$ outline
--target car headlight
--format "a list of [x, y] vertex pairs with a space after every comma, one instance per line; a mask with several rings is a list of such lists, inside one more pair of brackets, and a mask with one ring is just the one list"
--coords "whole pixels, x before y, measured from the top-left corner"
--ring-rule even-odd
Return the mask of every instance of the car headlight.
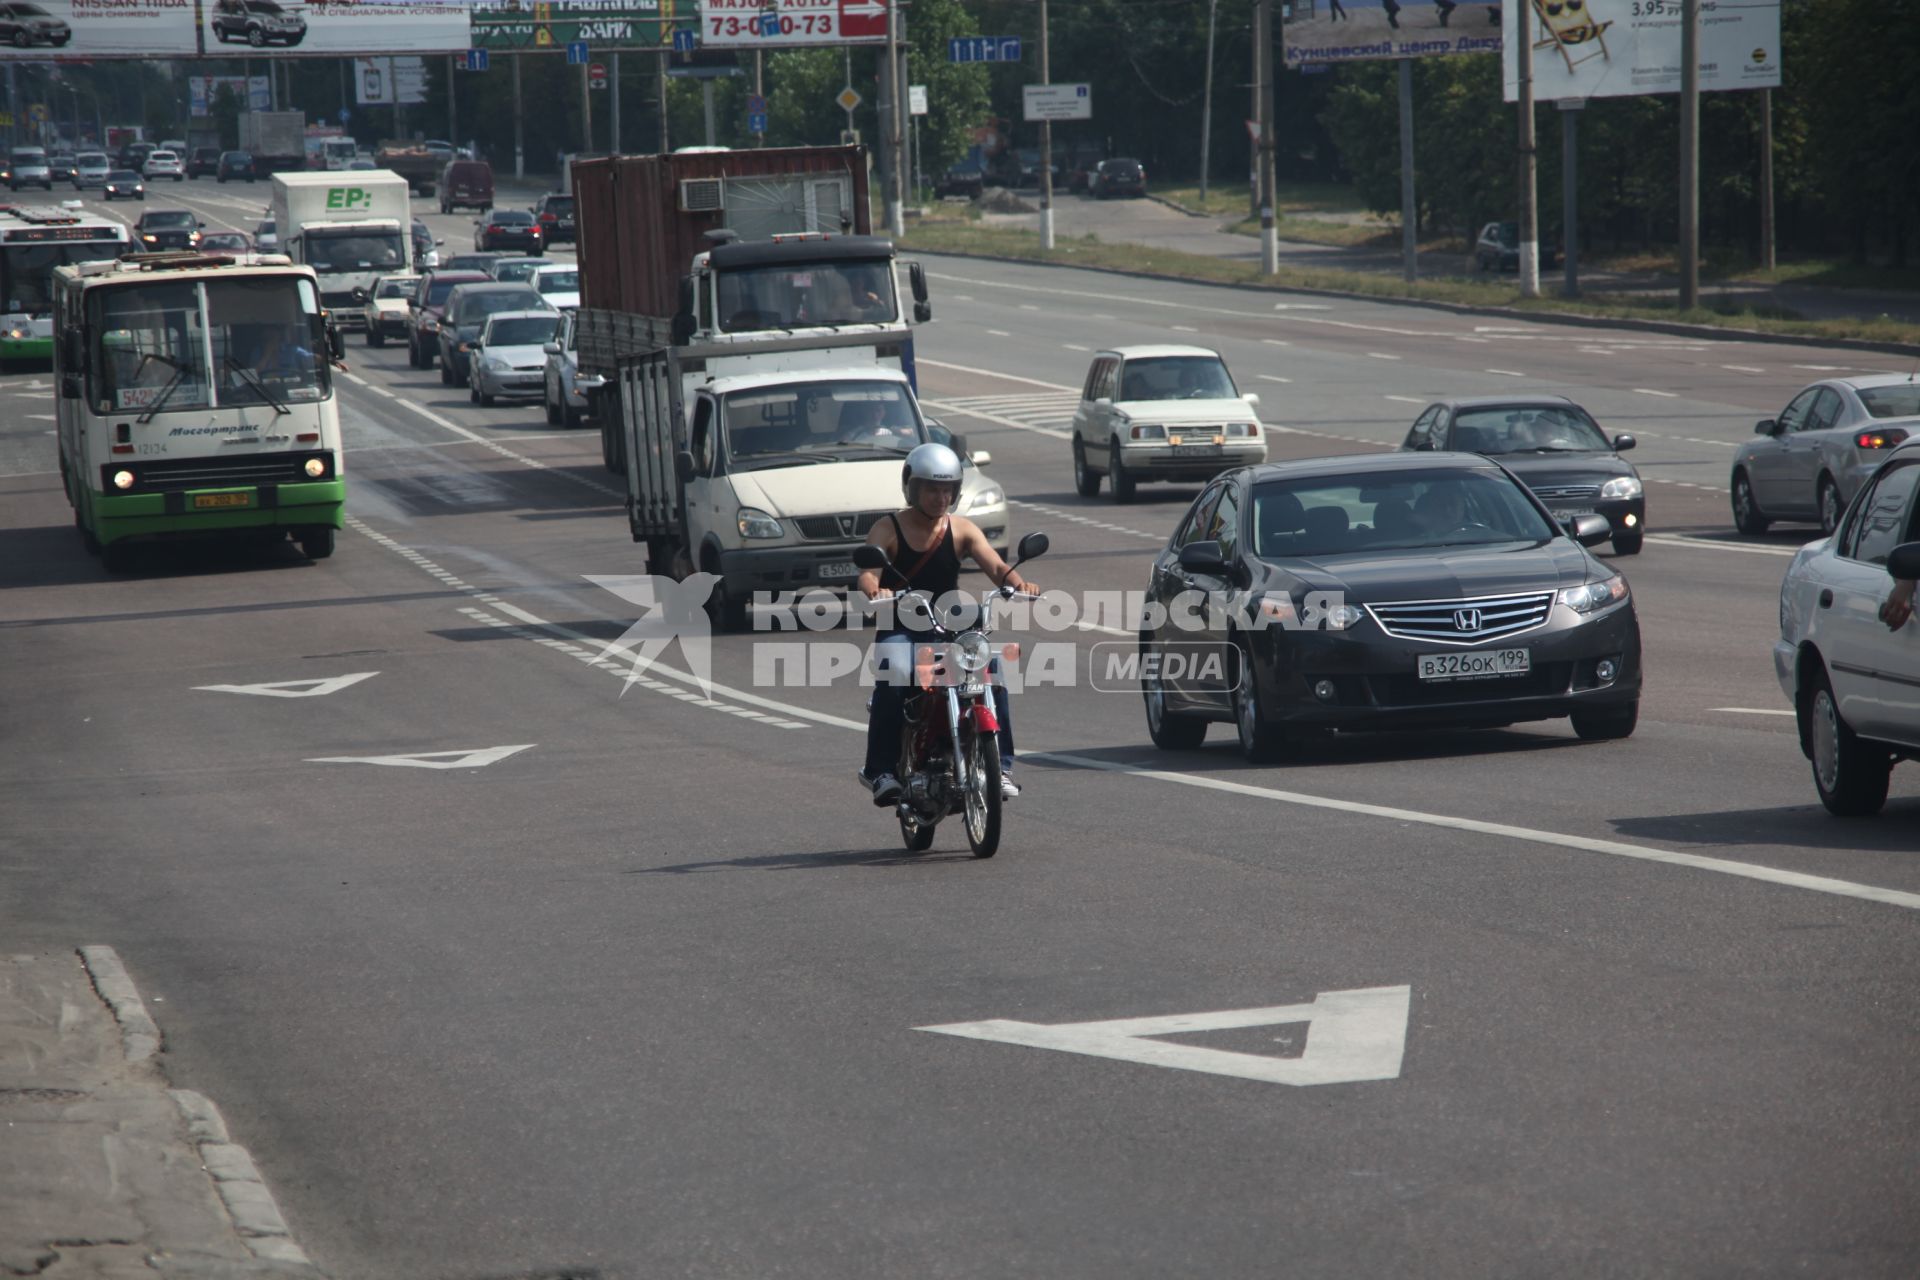
[[1643, 483], [1635, 476], [1622, 476], [1608, 480], [1601, 486], [1599, 496], [1604, 499], [1628, 499], [1638, 497], [1643, 493]]
[[1625, 578], [1617, 575], [1606, 579], [1560, 590], [1558, 594], [1558, 601], [1580, 614], [1589, 614], [1626, 600], [1630, 593]]
[[1136, 440], [1149, 440], [1162, 441], [1166, 439], [1166, 428], [1161, 425], [1132, 425], [1129, 431], [1130, 438]]
[[977, 492], [963, 501], [957, 509], [957, 513], [964, 514], [970, 511], [989, 508], [1004, 504], [1005, 500], [1004, 490], [995, 484]]
[[747, 538], [770, 539], [782, 537], [784, 531], [779, 520], [767, 513], [753, 508], [740, 508], [737, 515], [737, 523], [740, 535]]
[[1258, 437], [1260, 433], [1258, 423], [1243, 422], [1227, 423], [1224, 428], [1224, 434], [1230, 438], [1249, 438]]
[[484, 359], [483, 363], [488, 370], [496, 372], [507, 372], [511, 367], [507, 361], [499, 357], [489, 356]]

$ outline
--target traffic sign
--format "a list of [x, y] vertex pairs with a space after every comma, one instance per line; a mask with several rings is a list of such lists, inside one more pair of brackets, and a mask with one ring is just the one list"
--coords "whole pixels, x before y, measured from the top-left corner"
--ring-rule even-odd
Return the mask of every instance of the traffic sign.
[[695, 50], [696, 44], [695, 32], [688, 29], [675, 29], [672, 34], [672, 48], [675, 53], [691, 53]]
[[343, 106], [338, 109], [337, 115], [339, 122], [343, 125], [347, 123], [350, 117], [350, 111], [348, 107]]
[[949, 61], [957, 63], [986, 62], [1019, 62], [1022, 57], [1022, 45], [1019, 37], [1005, 36], [975, 36], [949, 38]]
[[587, 69], [588, 84], [590, 89], [599, 90], [606, 89], [608, 81], [607, 77], [608, 73], [606, 64], [596, 62], [588, 64]]
[[923, 116], [928, 114], [927, 85], [909, 85], [909, 112], [911, 116]]
[[764, 112], [748, 112], [748, 128], [750, 133], [756, 135], [764, 135], [768, 128], [768, 115]]
[[568, 65], [583, 65], [589, 62], [590, 57], [589, 46], [586, 41], [574, 41], [567, 44], [566, 52]]
[[1086, 83], [1074, 84], [1023, 85], [1024, 119], [1030, 122], [1037, 121], [1091, 119], [1090, 87]]
[[45, 104], [35, 103], [29, 105], [29, 118], [36, 123], [45, 123], [49, 117], [48, 109]]
[[749, 115], [765, 115], [768, 109], [765, 96], [761, 94], [748, 94], [747, 99], [747, 111]]
[[483, 72], [489, 70], [489, 51], [484, 48], [470, 48], [466, 53], [464, 69], [474, 72]]
[[850, 113], [856, 109], [863, 100], [861, 95], [850, 86], [846, 86], [837, 96], [835, 100], [842, 109]]

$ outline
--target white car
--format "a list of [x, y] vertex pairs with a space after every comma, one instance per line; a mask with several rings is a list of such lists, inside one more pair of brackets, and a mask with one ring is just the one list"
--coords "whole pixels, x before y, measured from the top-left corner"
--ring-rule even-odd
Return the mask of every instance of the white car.
[[184, 180], [184, 163], [177, 153], [165, 150], [155, 150], [149, 154], [142, 168], [142, 175], [149, 182], [162, 177], [169, 177], [178, 182]]
[[580, 291], [579, 270], [577, 264], [544, 262], [534, 272], [530, 281], [548, 302], [562, 311], [575, 311], [580, 306]]
[[1900, 759], [1920, 759], [1920, 619], [1910, 618], [1896, 631], [1880, 621], [1879, 610], [1898, 579], [1920, 578], [1920, 438], [1899, 446], [1869, 479], [1831, 537], [1807, 544], [1795, 555], [1783, 581], [1780, 600], [1780, 638], [1773, 647], [1776, 673], [1796, 712], [1801, 748], [1811, 763], [1816, 789], [1828, 811], [1841, 816], [1874, 815], [1884, 806], [1892, 765]]
[[555, 339], [558, 316], [550, 310], [501, 311], [488, 316], [477, 340], [472, 345], [469, 357], [470, 399], [476, 404], [491, 405], [501, 397], [531, 397], [543, 394], [546, 357], [545, 347]]
[[1099, 351], [1091, 364], [1073, 422], [1072, 451], [1075, 486], [1082, 497], [1096, 496], [1104, 474], [1115, 502], [1130, 502], [1139, 483], [1155, 481], [1202, 483], [1225, 471], [1266, 461], [1268, 449], [1257, 417], [1258, 395], [1239, 392], [1218, 352], [1192, 346], [1152, 345]]
[[261, 221], [257, 224], [254, 233], [254, 242], [256, 250], [260, 252], [278, 252], [279, 247], [275, 221], [270, 218]]
[[362, 301], [362, 318], [369, 347], [381, 347], [389, 337], [405, 340], [408, 315], [408, 303], [417, 286], [419, 276], [411, 274], [395, 274], [379, 277], [371, 291], [356, 290], [356, 299]]
[[108, 157], [103, 153], [96, 151], [78, 153], [76, 157], [73, 184], [76, 190], [92, 187], [104, 187], [107, 173], [113, 168]]
[[537, 269], [546, 263], [547, 259], [531, 257], [500, 257], [493, 260], [487, 268], [489, 274], [499, 283], [530, 284]]
[[576, 428], [591, 404], [590, 393], [602, 386], [605, 380], [600, 375], [579, 373], [577, 365], [576, 327], [577, 312], [563, 312], [558, 332], [543, 348], [546, 358], [543, 381], [543, 400], [548, 424]]

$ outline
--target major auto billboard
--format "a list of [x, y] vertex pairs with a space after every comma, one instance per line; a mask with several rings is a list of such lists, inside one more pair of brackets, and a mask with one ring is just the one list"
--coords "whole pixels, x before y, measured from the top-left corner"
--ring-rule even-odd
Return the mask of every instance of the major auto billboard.
[[11, 0], [0, 6], [0, 58], [27, 59], [113, 57], [162, 58], [197, 54], [194, 0]]
[[[584, 42], [599, 48], [651, 48], [670, 43], [674, 3], [660, 0], [474, 0], [471, 9], [471, 46], [496, 50], [561, 50], [571, 43]], [[692, 4], [682, 0], [680, 7], [690, 19]]]
[[466, 0], [348, 0], [336, 3], [297, 3], [292, 0], [202, 0], [205, 15], [204, 48], [208, 55], [246, 51], [249, 55], [283, 53], [335, 55], [391, 53], [446, 53], [469, 48], [469, 18]]
[[1286, 0], [1280, 4], [1284, 64], [1289, 67], [1330, 63], [1496, 53], [1503, 47], [1500, 3], [1459, 3], [1451, 0]]
[[745, 49], [769, 49], [842, 44], [883, 43], [887, 35], [887, 0], [699, 0], [699, 45], [704, 48]]
[[[1681, 90], [1681, 0], [1532, 0], [1532, 76], [1535, 101], [1673, 93]], [[1780, 5], [1774, 0], [1700, 0], [1697, 39], [1700, 87], [1703, 91], [1770, 88], [1780, 85]], [[1518, 59], [1509, 53], [1504, 59], [1505, 100], [1517, 100]], [[1517, 7], [1503, 17], [1510, 50], [1517, 36]]]

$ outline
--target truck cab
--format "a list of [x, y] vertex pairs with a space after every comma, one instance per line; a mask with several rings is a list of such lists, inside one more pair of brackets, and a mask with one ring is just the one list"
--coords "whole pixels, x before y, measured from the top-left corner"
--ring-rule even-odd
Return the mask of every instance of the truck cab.
[[280, 251], [315, 269], [324, 305], [340, 319], [343, 327], [356, 328], [362, 323], [356, 291], [371, 292], [380, 277], [404, 271], [412, 258], [411, 218], [406, 180], [386, 171], [365, 171], [350, 173], [282, 173], [274, 175], [273, 207]]
[[[894, 270], [895, 252], [892, 242], [880, 237], [797, 233], [750, 241], [728, 239], [695, 257], [683, 288], [681, 325], [684, 341], [722, 343], [757, 340], [773, 334], [803, 336], [853, 332], [907, 336], [907, 323]], [[910, 263], [909, 271], [916, 321], [931, 319], [924, 274], [918, 263]]]

